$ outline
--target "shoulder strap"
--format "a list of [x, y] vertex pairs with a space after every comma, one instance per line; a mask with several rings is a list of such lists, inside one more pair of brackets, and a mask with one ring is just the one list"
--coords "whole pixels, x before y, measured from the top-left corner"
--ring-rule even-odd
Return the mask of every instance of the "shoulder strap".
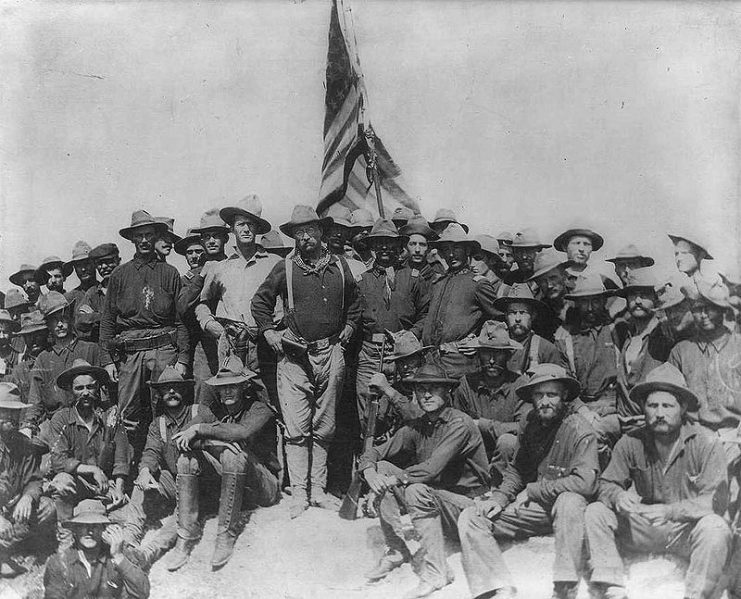
[[540, 335], [533, 335], [530, 346], [529, 351], [529, 363], [528, 368], [532, 368], [539, 365], [539, 357]]
[[293, 261], [290, 253], [285, 259], [285, 265], [286, 283], [287, 291], [288, 307], [291, 314], [294, 310], [294, 305], [295, 307], [292, 280], [292, 265]]
[[164, 443], [168, 442], [166, 430], [166, 425], [165, 418], [164, 416], [160, 416], [158, 417], [160, 433], [162, 439]]
[[197, 416], [198, 412], [198, 404], [194, 403], [191, 406], [191, 418], [195, 418]]
[[341, 300], [340, 313], [344, 312], [345, 292], [345, 283], [346, 285], [345, 276], [345, 266], [349, 267], [343, 257], [338, 257], [339, 269], [342, 283], [341, 287], [342, 291], [341, 296]]

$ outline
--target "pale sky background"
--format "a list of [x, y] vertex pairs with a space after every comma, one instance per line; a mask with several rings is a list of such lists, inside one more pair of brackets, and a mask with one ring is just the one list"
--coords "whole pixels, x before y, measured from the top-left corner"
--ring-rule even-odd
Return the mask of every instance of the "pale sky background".
[[[549, 242], [574, 219], [592, 224], [608, 241], [598, 256], [607, 257], [626, 242], [638, 242], [665, 267], [673, 264], [667, 231], [689, 228], [703, 237], [723, 264], [735, 262], [739, 225], [739, 133], [741, 4], [733, 2], [426, 2], [350, 0], [370, 102], [370, 116], [428, 218], [441, 206], [453, 207], [476, 234], [534, 225]], [[264, 216], [276, 225], [288, 219], [293, 203], [317, 203], [321, 162], [324, 82], [329, 4], [328, 0], [254, 2], [40, 3], [0, 2], [0, 157], [0, 290], [20, 262], [37, 262], [51, 253], [68, 259], [75, 240], [116, 241], [129, 258], [131, 245], [117, 235], [135, 208], [174, 217], [180, 235], [209, 207], [226, 205], [254, 191], [263, 198]]]

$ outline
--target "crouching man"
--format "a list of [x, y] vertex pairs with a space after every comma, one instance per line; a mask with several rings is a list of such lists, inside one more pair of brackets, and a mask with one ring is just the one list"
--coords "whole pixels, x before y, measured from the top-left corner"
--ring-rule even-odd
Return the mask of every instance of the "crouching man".
[[[149, 382], [155, 402], [155, 418], [150, 424], [146, 442], [139, 465], [139, 471], [126, 511], [125, 529], [127, 536], [127, 544], [139, 547], [134, 552], [139, 564], [146, 568], [175, 545], [177, 537], [177, 527], [174, 515], [176, 504], [176, 486], [177, 464], [180, 454], [173, 437], [188, 428], [198, 414], [201, 421], [212, 421], [216, 419], [206, 406], [194, 404], [194, 379], [185, 379], [174, 367], [166, 367], [157, 381]], [[161, 527], [151, 539], [141, 545], [147, 518], [166, 516]]]
[[512, 577], [504, 562], [497, 539], [513, 539], [555, 533], [554, 599], [572, 599], [576, 597], [580, 570], [583, 562], [582, 549], [584, 538], [584, 512], [588, 502], [597, 489], [598, 462], [596, 440], [593, 430], [579, 414], [571, 412], [568, 403], [580, 393], [580, 385], [562, 367], [552, 364], [541, 364], [528, 373], [528, 380], [517, 389], [519, 398], [532, 402], [533, 406], [520, 437], [520, 446], [513, 461], [505, 470], [502, 485], [492, 490], [491, 497], [464, 510], [458, 522], [462, 551], [462, 561], [472, 596], [478, 599], [493, 597], [499, 599], [515, 597]]
[[213, 378], [206, 380], [207, 384], [215, 388], [220, 400], [212, 406], [215, 417], [214, 422], [205, 422], [206, 415], [199, 413], [187, 429], [174, 435], [173, 439], [181, 454], [177, 461], [178, 537], [168, 569], [174, 572], [186, 563], [195, 542], [201, 536], [198, 522], [199, 504], [199, 477], [216, 472], [221, 478], [221, 484], [216, 543], [211, 563], [213, 570], [223, 567], [231, 558], [238, 531], [239, 516], [245, 497], [249, 503], [265, 507], [278, 502], [280, 491], [277, 476], [279, 469], [276, 453], [276, 436], [273, 413], [268, 406], [267, 391], [255, 373], [244, 368], [238, 357], [232, 356]]
[[47, 563], [44, 575], [45, 599], [74, 599], [93, 596], [98, 599], [144, 599], [149, 597], [150, 585], [146, 573], [123, 555], [125, 533], [117, 526], [112, 526], [102, 501], [85, 499], [75, 509], [73, 518], [64, 523], [74, 533], [74, 545], [63, 552], [52, 555]]
[[112, 512], [125, 504], [124, 483], [129, 473], [130, 447], [116, 407], [102, 411], [100, 388], [109, 381], [106, 371], [81, 359], [75, 359], [72, 367], [62, 372], [55, 381], [58, 387], [72, 393], [73, 405], [58, 409], [50, 422], [51, 468], [54, 477], [51, 484], [52, 492], [56, 507], [60, 550], [66, 549], [72, 542], [71, 535], [63, 523], [71, 519], [75, 505], [81, 500], [105, 497], [108, 512]]
[[19, 573], [24, 570], [13, 561], [11, 553], [13, 547], [32, 533], [36, 527], [53, 522], [54, 516], [54, 504], [48, 497], [42, 497], [42, 476], [40, 472], [41, 451], [39, 447], [17, 430], [21, 411], [29, 405], [20, 401], [20, 393], [17, 386], [11, 383], [0, 382], [0, 567], [7, 563], [13, 573]]
[[[644, 381], [630, 391], [630, 399], [643, 407], [646, 425], [622, 437], [616, 445], [610, 462], [600, 479], [599, 500], [588, 507], [586, 513], [586, 535], [591, 567], [591, 589], [594, 596], [609, 599], [626, 599], [623, 563], [618, 548], [657, 553], [668, 552], [689, 558], [684, 597], [688, 599], [712, 598], [725, 566], [731, 540], [731, 531], [721, 515], [726, 510], [728, 485], [725, 454], [720, 441], [698, 425], [687, 421], [686, 413], [698, 410], [698, 399], [688, 388], [681, 373], [669, 364], [663, 364], [649, 373]], [[636, 491], [627, 491], [632, 483]]]
[[[399, 429], [389, 441], [364, 453], [358, 466], [372, 490], [380, 496], [379, 514], [387, 548], [377, 567], [365, 576], [370, 580], [380, 580], [395, 568], [410, 560], [409, 551], [403, 539], [399, 507], [405, 507], [419, 536], [424, 555], [419, 585], [403, 597], [407, 599], [425, 597], [452, 582], [452, 573], [447, 565], [444, 547], [444, 531], [455, 537], [455, 523], [462, 509], [473, 504], [473, 498], [485, 492], [489, 483], [487, 458], [480, 432], [470, 417], [450, 407], [450, 394], [457, 381], [448, 377], [442, 369], [433, 365], [424, 365], [405, 381], [413, 386], [414, 397], [425, 415]], [[405, 457], [410, 465], [403, 469], [392, 462]]]

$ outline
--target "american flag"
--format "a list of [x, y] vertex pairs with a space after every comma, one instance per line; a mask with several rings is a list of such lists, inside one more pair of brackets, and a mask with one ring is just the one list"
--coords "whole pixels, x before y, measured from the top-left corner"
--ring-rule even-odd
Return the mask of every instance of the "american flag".
[[377, 215], [378, 207], [375, 190], [368, 172], [369, 147], [365, 135], [372, 135], [375, 142], [376, 161], [385, 211], [388, 219], [397, 207], [405, 206], [419, 214], [418, 203], [405, 191], [400, 169], [390, 156], [384, 145], [365, 118], [367, 103], [364, 82], [351, 31], [348, 26], [346, 9], [342, 0], [333, 0], [329, 27], [326, 81], [324, 134], [324, 152], [320, 198], [317, 210], [322, 215], [333, 204], [339, 202], [351, 209], [364, 208]]

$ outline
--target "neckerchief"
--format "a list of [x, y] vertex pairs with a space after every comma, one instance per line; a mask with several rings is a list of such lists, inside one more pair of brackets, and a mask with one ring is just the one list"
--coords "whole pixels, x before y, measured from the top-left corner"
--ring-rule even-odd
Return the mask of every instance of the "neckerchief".
[[299, 252], [296, 252], [293, 259], [296, 264], [301, 268], [305, 276], [313, 274], [319, 276], [320, 276], [324, 270], [330, 263], [332, 256], [329, 251], [324, 248], [322, 257], [313, 265], [308, 264], [304, 262]]

